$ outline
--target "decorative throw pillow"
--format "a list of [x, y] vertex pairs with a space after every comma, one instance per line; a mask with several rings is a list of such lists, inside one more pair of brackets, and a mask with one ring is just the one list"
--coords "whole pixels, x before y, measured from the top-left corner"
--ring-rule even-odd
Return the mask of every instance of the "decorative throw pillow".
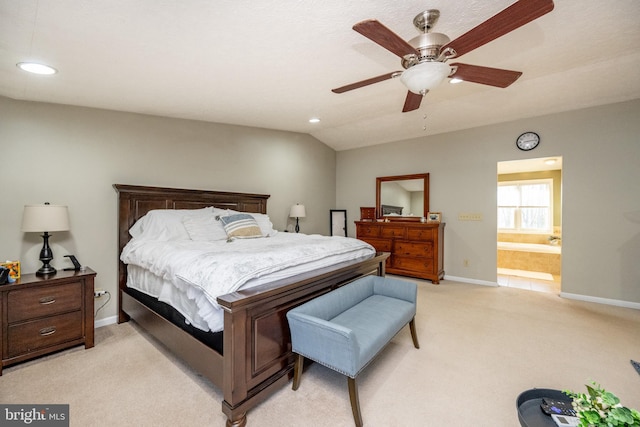
[[248, 214], [235, 214], [227, 216], [223, 216], [219, 217], [229, 238], [252, 238], [263, 237], [259, 226], [254, 217]]
[[192, 241], [223, 241], [227, 239], [227, 235], [221, 222], [217, 220], [217, 216], [210, 213], [203, 215], [196, 215], [186, 216], [182, 219], [184, 227], [188, 233]]
[[224, 215], [226, 216], [236, 214], [245, 213], [253, 216], [257, 223], [260, 228], [263, 237], [267, 237], [275, 235], [278, 231], [273, 228], [273, 225], [268, 215], [266, 214], [254, 213], [242, 212], [230, 209], [226, 209], [224, 210], [213, 207], [214, 214], [222, 216]]

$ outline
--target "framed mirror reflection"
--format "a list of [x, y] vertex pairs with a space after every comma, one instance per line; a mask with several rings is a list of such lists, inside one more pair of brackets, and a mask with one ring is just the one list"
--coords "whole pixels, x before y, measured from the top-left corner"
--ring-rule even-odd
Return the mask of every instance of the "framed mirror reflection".
[[423, 173], [421, 174], [414, 174], [380, 177], [376, 178], [376, 217], [392, 220], [415, 221], [419, 221], [429, 213], [429, 173]]

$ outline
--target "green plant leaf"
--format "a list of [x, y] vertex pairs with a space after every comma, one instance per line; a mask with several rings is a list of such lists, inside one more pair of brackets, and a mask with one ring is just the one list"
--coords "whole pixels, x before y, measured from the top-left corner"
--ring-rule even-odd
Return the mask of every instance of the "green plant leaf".
[[594, 410], [587, 410], [582, 412], [583, 417], [590, 423], [588, 424], [593, 424], [600, 421], [600, 416], [598, 412]]
[[619, 403], [620, 403], [620, 401], [618, 397], [612, 393], [607, 391], [602, 390], [602, 394], [601, 395], [604, 403], [605, 403], [610, 406], [613, 406]]

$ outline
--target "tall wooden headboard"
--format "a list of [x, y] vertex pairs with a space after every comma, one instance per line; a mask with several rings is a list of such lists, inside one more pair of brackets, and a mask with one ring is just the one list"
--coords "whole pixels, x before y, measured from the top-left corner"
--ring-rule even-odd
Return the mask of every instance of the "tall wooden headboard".
[[[213, 191], [155, 187], [114, 184], [114, 187], [118, 193], [118, 257], [130, 239], [129, 230], [137, 220], [151, 210], [158, 209], [197, 209], [212, 206], [223, 209], [231, 209], [244, 212], [261, 213], [266, 214], [268, 195]], [[126, 289], [126, 265], [120, 261], [118, 271], [119, 289]], [[120, 323], [127, 319], [119, 319]]]

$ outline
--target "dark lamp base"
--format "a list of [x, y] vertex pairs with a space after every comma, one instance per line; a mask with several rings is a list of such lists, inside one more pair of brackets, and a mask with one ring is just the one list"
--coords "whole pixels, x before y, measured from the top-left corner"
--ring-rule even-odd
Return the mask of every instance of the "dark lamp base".
[[52, 276], [56, 274], [57, 270], [53, 267], [48, 264], [44, 264], [36, 273], [36, 276]]
[[36, 276], [51, 276], [56, 274], [56, 269], [49, 264], [53, 259], [53, 253], [49, 245], [48, 241], [50, 236], [48, 232], [44, 232], [43, 236], [43, 246], [41, 250], [39, 259], [43, 264], [41, 268], [36, 272]]

